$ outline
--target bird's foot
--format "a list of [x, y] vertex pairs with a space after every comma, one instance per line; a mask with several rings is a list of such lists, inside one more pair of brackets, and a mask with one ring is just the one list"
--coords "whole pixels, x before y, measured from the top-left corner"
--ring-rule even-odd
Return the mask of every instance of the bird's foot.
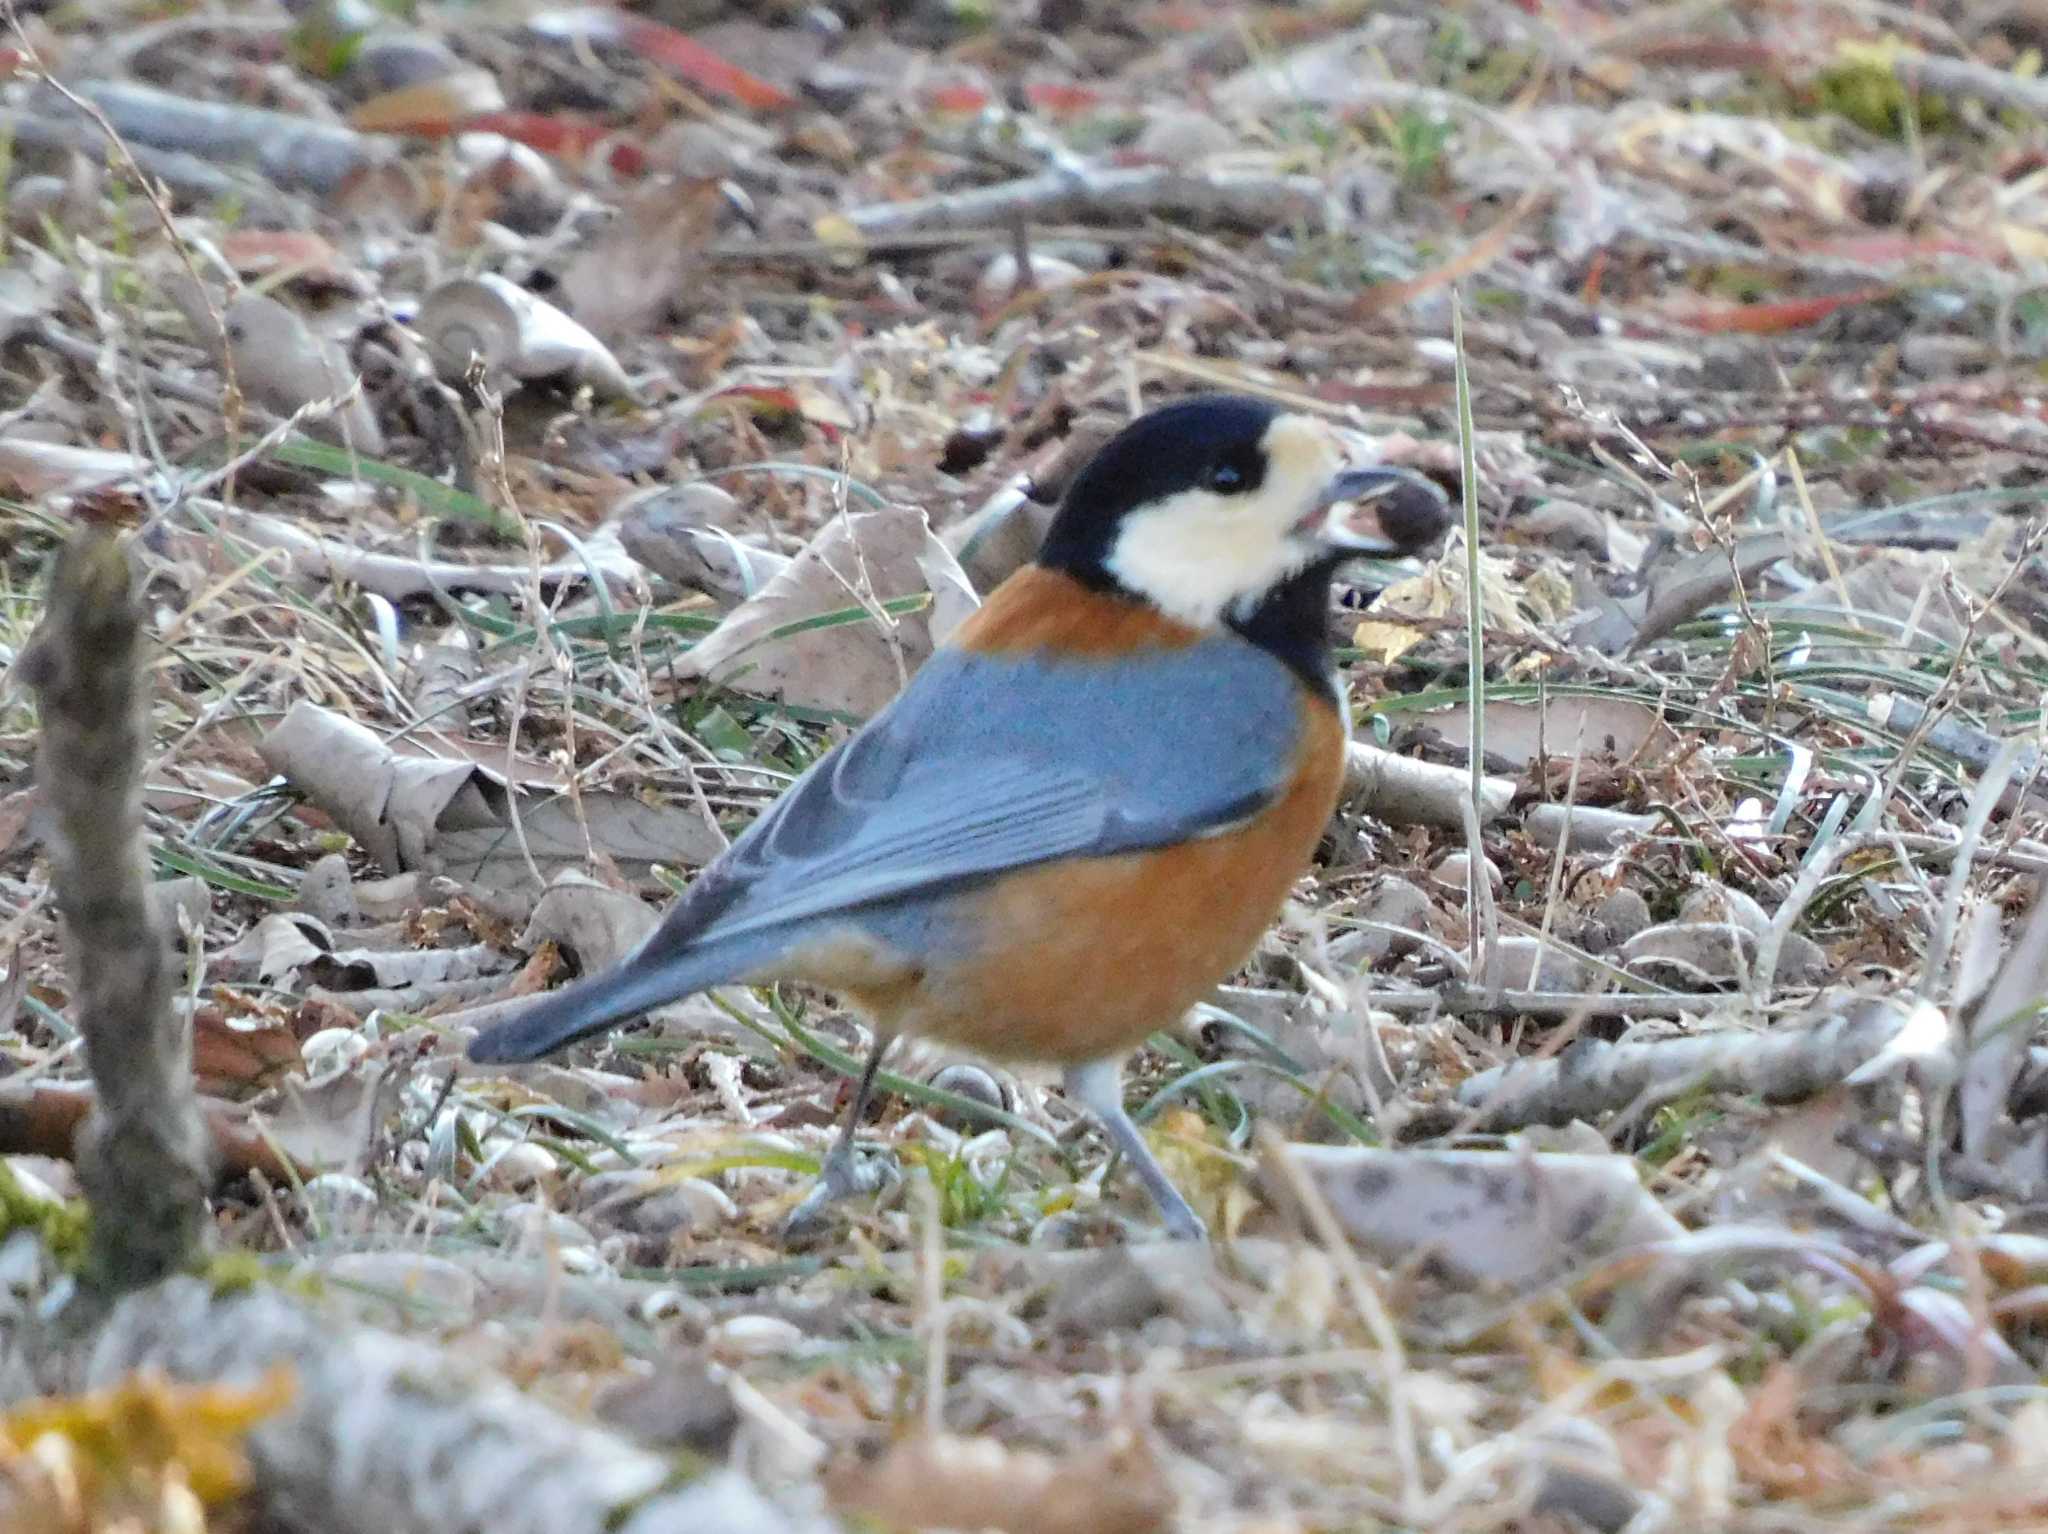
[[1209, 1238], [1209, 1233], [1205, 1223], [1187, 1202], [1175, 1190], [1171, 1200], [1158, 1196], [1154, 1190], [1165, 1235], [1175, 1241], [1206, 1242]]
[[793, 1242], [810, 1241], [824, 1233], [830, 1206], [851, 1198], [875, 1194], [896, 1186], [901, 1180], [901, 1166], [892, 1151], [876, 1150], [864, 1155], [843, 1144], [836, 1147], [823, 1164], [818, 1182], [784, 1221], [784, 1238]]

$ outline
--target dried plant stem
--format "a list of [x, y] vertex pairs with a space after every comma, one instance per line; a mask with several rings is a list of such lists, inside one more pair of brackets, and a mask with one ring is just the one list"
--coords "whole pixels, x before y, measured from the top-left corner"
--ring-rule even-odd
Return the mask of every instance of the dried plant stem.
[[188, 1037], [171, 1017], [169, 955], [146, 892], [140, 781], [147, 717], [141, 612], [125, 547], [111, 530], [88, 524], [77, 532], [57, 557], [44, 622], [23, 661], [24, 677], [39, 695], [43, 717], [37, 786], [58, 821], [52, 861], [58, 904], [66, 923], [77, 1015], [100, 1102], [79, 1150], [79, 1172], [93, 1208], [92, 1278], [101, 1289], [115, 1293], [155, 1282], [196, 1258], [206, 1229], [210, 1139], [191, 1085]]
[[1948, 974], [1956, 934], [1969, 885], [1974, 858], [1991, 818], [2012, 778], [2026, 743], [2018, 737], [2005, 742], [1972, 793], [1958, 841], [1958, 852], [1932, 926], [1918, 993], [1923, 1000], [1934, 1001], [1939, 997]]
[[1271, 1124], [1260, 1124], [1256, 1137], [1263, 1163], [1285, 1185], [1317, 1240], [1329, 1254], [1353, 1307], [1376, 1346], [1401, 1484], [1401, 1507], [1410, 1517], [1426, 1501], [1421, 1451], [1408, 1384], [1408, 1363], [1400, 1333], [1380, 1292], [1368, 1274], [1326, 1199]]
[[1461, 811], [1468, 848], [1468, 917], [1472, 975], [1495, 977], [1493, 958], [1498, 932], [1481, 831], [1487, 805], [1484, 742], [1485, 688], [1484, 621], [1477, 496], [1476, 434], [1466, 357], [1461, 298], [1454, 288], [1451, 306], [1456, 398], [1460, 446], [1468, 634], [1469, 797]]

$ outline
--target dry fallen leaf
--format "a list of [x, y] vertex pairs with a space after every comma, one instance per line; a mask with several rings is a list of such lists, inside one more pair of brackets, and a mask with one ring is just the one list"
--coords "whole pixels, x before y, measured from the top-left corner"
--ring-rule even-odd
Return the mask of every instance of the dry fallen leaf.
[[[888, 703], [946, 634], [978, 604], [970, 584], [952, 555], [930, 531], [923, 513], [903, 506], [834, 516], [799, 555], [685, 656], [682, 670], [743, 692], [778, 697], [787, 703], [866, 718]], [[928, 596], [930, 601], [891, 615], [887, 603]]]
[[217, 363], [231, 357], [236, 383], [246, 396], [283, 417], [313, 404], [340, 401], [339, 407], [306, 417], [303, 429], [372, 457], [383, 453], [384, 439], [375, 414], [358, 389], [351, 393], [357, 377], [341, 347], [317, 332], [289, 306], [265, 294], [247, 290], [218, 308], [218, 325], [205, 297], [190, 280], [166, 282], [165, 290], [186, 316], [196, 340], [214, 354]]
[[[366, 727], [329, 710], [301, 701], [258, 745], [267, 763], [345, 828], [384, 867], [395, 873], [417, 868], [448, 871], [484, 883], [530, 887], [529, 855], [542, 872], [585, 866], [594, 851], [643, 873], [651, 863], [701, 865], [723, 850], [724, 840], [698, 809], [653, 804], [619, 793], [588, 793], [574, 801], [510, 788], [503, 775], [469, 759], [400, 754]], [[555, 787], [554, 775], [536, 770], [534, 786]]]
[[313, 1082], [288, 1078], [247, 1109], [250, 1129], [307, 1173], [331, 1171], [359, 1172], [369, 1146], [386, 1073], [383, 1065], [358, 1063]]
[[420, 132], [439, 136], [452, 132], [456, 126], [480, 114], [500, 112], [507, 104], [495, 73], [484, 68], [462, 68], [389, 90], [360, 103], [349, 115], [350, 125], [363, 132]]
[[[1500, 1152], [1287, 1144], [1280, 1151], [1316, 1186], [1343, 1231], [1387, 1262], [1408, 1262], [1426, 1253], [1467, 1281], [1505, 1283], [1522, 1290], [1544, 1283], [1589, 1257], [1678, 1235], [1684, 1229], [1645, 1190], [1630, 1156], [1510, 1151]], [[1284, 1203], [1292, 1198], [1287, 1176], [1269, 1176], [1263, 1180]]]
[[885, 1526], [907, 1529], [993, 1529], [1008, 1534], [1152, 1534], [1171, 1525], [1176, 1500], [1148, 1440], [1125, 1429], [1094, 1445], [1061, 1457], [1005, 1447], [992, 1439], [923, 1434], [897, 1442], [871, 1462], [846, 1461], [827, 1471], [827, 1493], [840, 1512], [873, 1518]]
[[[1485, 707], [1484, 749], [1487, 756], [1527, 768], [1546, 755], [1554, 761], [1568, 761], [1571, 757], [1604, 758], [1610, 756], [1622, 763], [1649, 765], [1677, 745], [1677, 736], [1653, 708], [1627, 697], [1554, 695], [1541, 704], [1489, 699]], [[1470, 738], [1469, 707], [1458, 704], [1418, 716], [1418, 721], [1436, 730], [1446, 741], [1461, 742]]]
[[201, 1093], [233, 1099], [267, 1087], [284, 1075], [303, 1072], [304, 1064], [297, 1037], [290, 1028], [272, 1020], [256, 1019], [253, 1026], [236, 1026], [219, 1006], [204, 1006], [194, 1013], [192, 1035], [192, 1072]]

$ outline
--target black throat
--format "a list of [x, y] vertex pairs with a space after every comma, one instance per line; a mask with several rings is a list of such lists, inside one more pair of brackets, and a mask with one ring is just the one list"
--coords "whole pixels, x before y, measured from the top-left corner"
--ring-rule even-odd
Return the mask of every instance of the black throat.
[[1312, 563], [1267, 592], [1256, 605], [1242, 615], [1231, 615], [1226, 621], [1231, 629], [1281, 661], [1315, 694], [1333, 703], [1339, 700], [1329, 628], [1329, 613], [1334, 576], [1343, 559], [1334, 555]]

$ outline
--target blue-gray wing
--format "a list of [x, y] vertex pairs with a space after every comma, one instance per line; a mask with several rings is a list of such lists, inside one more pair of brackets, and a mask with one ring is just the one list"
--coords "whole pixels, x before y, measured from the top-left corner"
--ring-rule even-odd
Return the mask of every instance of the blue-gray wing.
[[1302, 688], [1282, 664], [1232, 635], [1116, 664], [941, 651], [889, 709], [819, 762], [704, 875], [672, 916], [681, 919], [670, 940], [715, 942], [1064, 857], [1112, 855], [1212, 834], [1247, 818], [1285, 789], [1300, 745]]

